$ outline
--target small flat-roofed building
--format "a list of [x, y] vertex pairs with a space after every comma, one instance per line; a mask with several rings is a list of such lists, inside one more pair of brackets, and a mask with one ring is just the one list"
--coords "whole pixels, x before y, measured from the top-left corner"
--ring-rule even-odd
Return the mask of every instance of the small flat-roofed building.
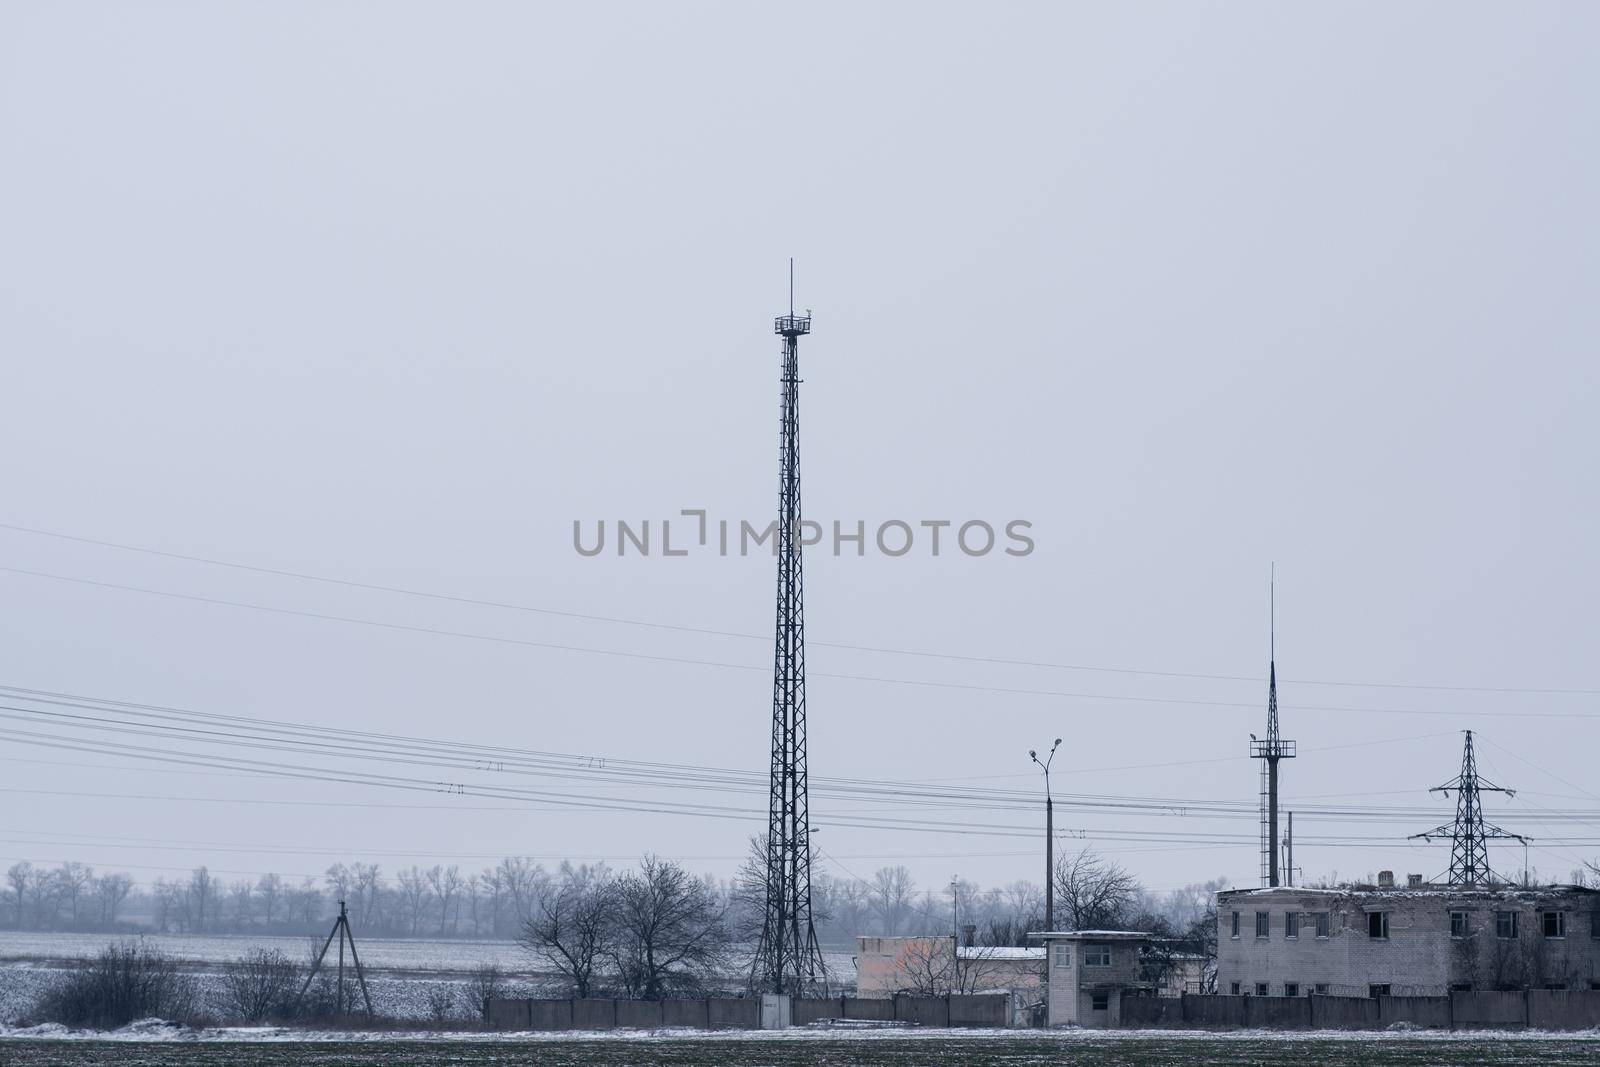
[[1047, 957], [1047, 991], [1046, 1025], [1051, 1027], [1072, 1026], [1099, 1028], [1119, 1025], [1123, 997], [1155, 994], [1155, 985], [1145, 979], [1144, 951], [1151, 941], [1150, 933], [1133, 931], [1088, 930], [1044, 932], [1030, 935], [1045, 942]]
[[1414, 876], [1399, 887], [1389, 872], [1381, 872], [1378, 885], [1359, 885], [1328, 889], [1293, 887], [1230, 890], [1218, 892], [1217, 992], [1224, 994], [1290, 996], [1318, 993], [1351, 996], [1398, 995], [1442, 995], [1454, 991], [1600, 988], [1600, 890], [1572, 885], [1528, 886], [1436, 886]]
[[926, 995], [1009, 992], [1021, 1003], [1036, 1003], [1043, 988], [1044, 948], [958, 945], [952, 935], [905, 937], [857, 937], [857, 996], [869, 998], [890, 997], [898, 993]]

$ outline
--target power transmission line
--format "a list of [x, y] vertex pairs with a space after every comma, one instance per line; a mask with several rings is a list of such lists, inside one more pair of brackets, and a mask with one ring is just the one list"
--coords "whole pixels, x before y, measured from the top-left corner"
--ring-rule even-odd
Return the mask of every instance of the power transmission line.
[[[471, 606], [651, 629], [770, 642], [769, 635], [646, 620], [457, 595], [226, 560], [135, 545], [16, 524], [0, 523], [0, 529], [169, 559], [336, 586]], [[1032, 668], [1194, 680], [1259, 682], [1255, 676], [1100, 666], [878, 646], [856, 643], [811, 640], [810, 645], [858, 652]], [[1600, 689], [1496, 686], [1480, 686], [1285, 678], [1285, 684], [1341, 687], [1533, 695], [1600, 695]], [[18, 569], [14, 572], [69, 581], [73, 578]]]
[[[398, 632], [651, 662], [670, 663], [749, 672], [767, 672], [766, 666], [549, 642], [400, 623], [218, 598], [71, 576], [16, 567], [0, 566], [2, 572], [93, 587], [285, 616], [371, 627]], [[1065, 691], [871, 675], [808, 671], [809, 677], [893, 685], [1023, 696], [1253, 710], [1256, 706], [1248, 702]], [[1521, 711], [1510, 717], [1507, 713], [1305, 704], [1297, 706], [1302, 710], [1358, 714], [1383, 714], [1449, 717], [1589, 719], [1600, 718], [1600, 712], [1555, 712]]]

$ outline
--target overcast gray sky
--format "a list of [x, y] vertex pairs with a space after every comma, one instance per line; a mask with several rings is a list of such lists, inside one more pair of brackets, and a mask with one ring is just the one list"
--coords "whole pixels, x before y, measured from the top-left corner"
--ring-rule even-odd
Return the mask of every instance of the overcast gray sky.
[[[1241, 680], [1031, 667], [812, 646], [812, 775], [1034, 790], [1027, 750], [1062, 735], [1056, 792], [1188, 801], [1123, 815], [1064, 806], [1057, 818], [1158, 887], [1257, 874], [1253, 815], [1190, 812], [1202, 800], [1251, 809], [1258, 781], [1246, 744], [1264, 722], [1268, 564], [1276, 560], [1283, 732], [1301, 745], [1283, 777], [1307, 875], [1444, 870], [1448, 852], [1398, 840], [1451, 818], [1424, 790], [1456, 774], [1463, 727], [1481, 731], [1485, 774], [1525, 791], [1490, 817], [1536, 838], [1535, 865], [1558, 876], [1600, 853], [1596, 454], [1598, 8], [1588, 4], [529, 5], [5, 4], [0, 21], [0, 349], [5, 353], [0, 522], [237, 563], [571, 612], [757, 635], [721, 637], [365, 591], [0, 530], [0, 565], [0, 591], [0, 684], [221, 713], [599, 757], [765, 771], [770, 707], [772, 558], [578, 556], [571, 523], [672, 518], [684, 507], [765, 523], [776, 511], [777, 339], [790, 255], [816, 328], [803, 344], [802, 453], [807, 514], [821, 521], [1031, 521], [1032, 555], [807, 556], [808, 635], [817, 642]], [[557, 809], [334, 783], [281, 781], [0, 739], [4, 858], [81, 859], [148, 878], [203, 862], [220, 871], [316, 874], [339, 856], [477, 867], [504, 853], [628, 859], [653, 848], [725, 875], [764, 820], [763, 793], [641, 789], [605, 779], [514, 778], [516, 787], [726, 806], [735, 819]], [[834, 874], [905, 862], [924, 886], [1038, 876], [1035, 838], [848, 827], [863, 816], [1036, 827], [1038, 813], [816, 798], [820, 867]], [[0, 729], [302, 763], [310, 757], [85, 732], [27, 713]], [[317, 765], [493, 785], [507, 775], [349, 760]], [[400, 630], [62, 581], [63, 577], [417, 628]], [[1314, 808], [1402, 808], [1393, 821], [1320, 815]]]

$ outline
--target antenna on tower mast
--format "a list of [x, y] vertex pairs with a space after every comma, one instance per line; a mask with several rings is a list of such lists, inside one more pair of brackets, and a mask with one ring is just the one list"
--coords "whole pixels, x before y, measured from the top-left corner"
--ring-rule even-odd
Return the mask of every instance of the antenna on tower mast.
[[1250, 757], [1262, 760], [1259, 795], [1260, 833], [1260, 878], [1262, 886], [1273, 887], [1280, 885], [1280, 869], [1278, 843], [1278, 764], [1281, 759], [1296, 757], [1296, 742], [1280, 738], [1275, 669], [1275, 562], [1269, 571], [1269, 679], [1267, 735], [1264, 741], [1252, 740]]

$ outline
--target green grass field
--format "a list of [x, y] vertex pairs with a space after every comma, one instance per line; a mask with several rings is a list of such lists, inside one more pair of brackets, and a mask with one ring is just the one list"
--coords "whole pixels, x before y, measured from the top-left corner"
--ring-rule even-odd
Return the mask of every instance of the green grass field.
[[737, 1065], [741, 1067], [790, 1067], [794, 1065], [879, 1065], [901, 1067], [972, 1065], [976, 1067], [1054, 1064], [1105, 1067], [1190, 1067], [1197, 1064], [1261, 1067], [1289, 1062], [1305, 1067], [1453, 1067], [1470, 1064], [1559, 1066], [1600, 1063], [1600, 1040], [1585, 1038], [1529, 1040], [1490, 1036], [1445, 1040], [1383, 1035], [1356, 1040], [1303, 1037], [1074, 1037], [1069, 1038], [1033, 1036], [993, 1036], [948, 1039], [889, 1037], [790, 1040], [670, 1038], [649, 1041], [608, 1039], [516, 1041], [262, 1042], [192, 1042], [0, 1041], [0, 1065], [7, 1067], [108, 1064], [123, 1067], [182, 1065], [386, 1065], [449, 1065], [453, 1067], [530, 1064], [552, 1067], [689, 1067], [693, 1065]]

